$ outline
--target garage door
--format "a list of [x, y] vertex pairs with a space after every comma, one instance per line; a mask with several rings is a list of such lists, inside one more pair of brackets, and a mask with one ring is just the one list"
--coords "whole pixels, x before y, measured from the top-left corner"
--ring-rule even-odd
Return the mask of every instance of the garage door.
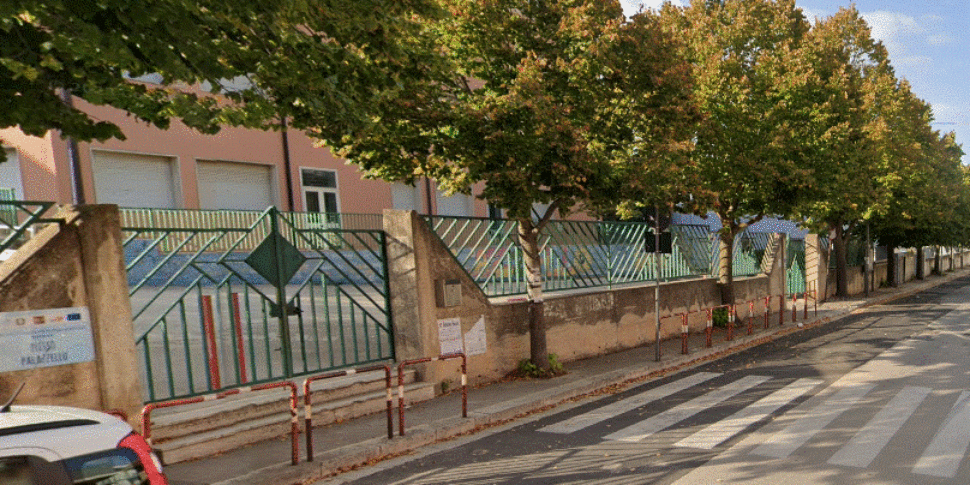
[[275, 205], [273, 186], [272, 166], [245, 163], [218, 161], [204, 161], [200, 160], [197, 167], [200, 208], [205, 209], [264, 210], [269, 206]]
[[94, 151], [92, 155], [92, 166], [94, 178], [96, 203], [116, 204], [122, 207], [163, 208], [177, 208], [177, 194], [175, 187], [175, 159], [170, 157], [101, 151]]

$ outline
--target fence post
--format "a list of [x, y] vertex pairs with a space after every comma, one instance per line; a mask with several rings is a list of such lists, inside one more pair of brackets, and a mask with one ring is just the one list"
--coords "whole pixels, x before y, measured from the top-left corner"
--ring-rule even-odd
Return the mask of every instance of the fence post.
[[232, 302], [233, 320], [235, 332], [237, 349], [238, 349], [238, 358], [240, 377], [240, 383], [248, 383], [248, 376], [246, 366], [246, 362], [245, 347], [243, 335], [240, 308], [239, 294], [234, 292], [232, 295]]
[[736, 305], [731, 305], [726, 309], [728, 310], [727, 335], [727, 340], [729, 341], [733, 340], [733, 335], [735, 319]]

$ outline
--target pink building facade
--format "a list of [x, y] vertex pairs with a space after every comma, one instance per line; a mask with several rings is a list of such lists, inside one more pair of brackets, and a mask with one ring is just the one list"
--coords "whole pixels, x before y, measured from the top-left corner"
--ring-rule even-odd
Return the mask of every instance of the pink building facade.
[[[0, 130], [0, 140], [8, 161], [0, 164], [0, 187], [14, 189], [18, 199], [54, 201], [61, 204], [86, 203], [110, 203], [125, 207], [188, 209], [262, 210], [269, 206], [291, 211], [375, 214], [385, 209], [411, 209], [427, 214], [485, 217], [489, 215], [486, 203], [473, 197], [461, 195], [446, 197], [436, 191], [433, 183], [420, 182], [415, 187], [364, 178], [357, 167], [334, 155], [326, 147], [318, 147], [304, 133], [291, 129], [284, 132], [225, 127], [217, 135], [203, 135], [174, 120], [169, 130], [161, 130], [138, 121], [124, 112], [74, 99], [75, 105], [97, 119], [110, 121], [121, 128], [127, 139], [77, 144], [76, 151], [55, 132], [42, 137], [31, 137], [14, 128]], [[77, 154], [77, 162], [72, 164], [72, 151]]]

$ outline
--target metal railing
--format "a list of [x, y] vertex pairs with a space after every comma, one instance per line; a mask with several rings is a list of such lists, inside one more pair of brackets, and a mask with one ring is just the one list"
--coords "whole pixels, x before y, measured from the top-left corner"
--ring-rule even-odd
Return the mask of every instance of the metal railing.
[[62, 222], [57, 219], [43, 217], [56, 204], [48, 201], [35, 201], [15, 200], [16, 195], [13, 189], [2, 188], [0, 192], [0, 252], [19, 246], [28, 235], [33, 233], [40, 225], [45, 224]]
[[[259, 220], [264, 211], [229, 210], [160, 209], [154, 208], [120, 208], [123, 227], [163, 228], [195, 230], [218, 229], [249, 229]], [[292, 225], [298, 230], [321, 231], [333, 230], [350, 231], [383, 231], [383, 215], [379, 214], [281, 212], [279, 212], [291, 221]], [[252, 250], [268, 235], [265, 228], [256, 227], [245, 240], [239, 241], [228, 239], [217, 241], [204, 249], [211, 251], [226, 251], [230, 246], [242, 250]], [[178, 238], [174, 233], [167, 233], [163, 249], [170, 250], [176, 247], [183, 251], [195, 251], [201, 248], [202, 241], [195, 238]], [[301, 250], [312, 249], [312, 244], [298, 241], [297, 245]], [[147, 232], [143, 236], [149, 238], [157, 238], [161, 235]]]
[[[646, 222], [551, 221], [540, 236], [540, 254], [543, 271], [543, 289], [549, 291], [579, 288], [604, 287], [657, 279], [655, 253], [645, 252], [645, 238], [653, 237], [652, 227]], [[488, 296], [504, 296], [526, 293], [527, 283], [522, 252], [518, 239], [516, 221], [463, 217], [426, 216], [427, 223], [467, 272]], [[672, 251], [668, 254], [660, 254], [660, 280], [667, 280], [710, 275], [716, 270], [717, 250], [715, 235], [704, 225], [676, 225], [671, 227]], [[735, 241], [735, 276], [749, 276], [762, 273], [762, 259], [771, 236], [767, 233], [744, 232]]]

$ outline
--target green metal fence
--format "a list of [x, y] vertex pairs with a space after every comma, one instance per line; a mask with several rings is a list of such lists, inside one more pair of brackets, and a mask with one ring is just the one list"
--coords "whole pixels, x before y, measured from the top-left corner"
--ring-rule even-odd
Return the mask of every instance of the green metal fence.
[[733, 276], [740, 277], [752, 276], [764, 273], [763, 265], [765, 252], [769, 248], [772, 235], [771, 233], [755, 232], [746, 230], [736, 237], [734, 248], [733, 269]]
[[806, 292], [806, 259], [805, 240], [788, 239], [786, 251], [787, 258], [786, 269], [787, 290], [788, 294], [800, 294]]
[[44, 217], [50, 208], [54, 206], [54, 202], [44, 201], [32, 201], [16, 200], [15, 190], [11, 188], [0, 188], [0, 252], [17, 247], [34, 231], [43, 224], [58, 222], [54, 219]]
[[[539, 240], [542, 261], [544, 291], [608, 286], [654, 280], [656, 276], [655, 254], [644, 251], [644, 240], [653, 230], [648, 224], [632, 222], [550, 221]], [[515, 221], [478, 218], [430, 216], [425, 220], [468, 273], [489, 296], [505, 296], [526, 293], [527, 284], [522, 252], [517, 242], [517, 227]], [[712, 238], [706, 226], [685, 226], [672, 227], [672, 253], [660, 255], [660, 278], [665, 280], [710, 274], [711, 250]]]
[[282, 213], [271, 207], [264, 212], [121, 209], [122, 227], [136, 337], [148, 402], [204, 394], [217, 390], [394, 358], [392, 324], [389, 306], [384, 232], [380, 231], [336, 228], [347, 220], [329, 221], [297, 213]]
[[[656, 255], [645, 251], [645, 238], [654, 236], [650, 224], [638, 222], [550, 221], [540, 236], [540, 253], [543, 271], [543, 289], [547, 291], [610, 286], [656, 279]], [[527, 284], [522, 253], [517, 241], [517, 227], [514, 221], [481, 218], [426, 216], [428, 224], [467, 272], [488, 296], [506, 296], [526, 293]], [[660, 280], [712, 275], [717, 269], [717, 249], [716, 236], [706, 225], [673, 225], [670, 230], [672, 236], [672, 253], [660, 255]], [[762, 262], [772, 234], [745, 231], [736, 238], [734, 276], [751, 276], [763, 273]]]

